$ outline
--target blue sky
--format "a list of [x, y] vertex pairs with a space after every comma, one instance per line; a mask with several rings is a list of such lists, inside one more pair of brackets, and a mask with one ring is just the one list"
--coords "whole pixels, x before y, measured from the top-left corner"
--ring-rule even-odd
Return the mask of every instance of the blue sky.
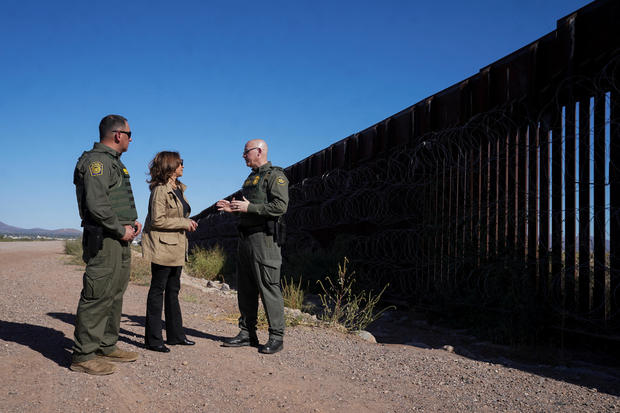
[[140, 220], [145, 218], [148, 200], [147, 164], [159, 150], [178, 150], [184, 159], [188, 198], [195, 213], [238, 189], [248, 172], [240, 153], [248, 138], [263, 137], [269, 144], [272, 163], [285, 167], [476, 73], [480, 69], [555, 29], [557, 20], [589, 3], [581, 0], [422, 1], [166, 1], [57, 1], [1, 0], [0, 7], [0, 140], [3, 150], [0, 171], [6, 183], [0, 207], [0, 221], [20, 227], [79, 228], [72, 174], [77, 158], [98, 139], [97, 125], [104, 114], [119, 113], [128, 118], [135, 138], [123, 159], [131, 174]]

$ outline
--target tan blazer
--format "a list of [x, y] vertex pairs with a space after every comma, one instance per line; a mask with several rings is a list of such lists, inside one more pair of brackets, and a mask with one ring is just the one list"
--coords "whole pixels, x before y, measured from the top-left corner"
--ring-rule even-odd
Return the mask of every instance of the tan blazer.
[[[183, 206], [174, 193], [169, 183], [165, 185], [159, 185], [152, 189], [149, 201], [149, 208], [144, 227], [142, 241], [143, 257], [156, 264], [168, 266], [182, 266], [186, 260], [188, 244], [186, 233], [190, 223], [190, 219], [183, 216]], [[181, 183], [181, 190], [184, 194], [186, 186]]]

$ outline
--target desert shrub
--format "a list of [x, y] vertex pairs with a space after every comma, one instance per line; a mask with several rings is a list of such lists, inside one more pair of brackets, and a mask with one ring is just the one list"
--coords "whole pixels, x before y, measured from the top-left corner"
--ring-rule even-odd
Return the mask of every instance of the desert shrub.
[[83, 250], [82, 249], [82, 240], [83, 239], [80, 238], [76, 239], [69, 239], [65, 240], [65, 254], [75, 256], [81, 258]]
[[301, 277], [297, 283], [294, 281], [292, 277], [287, 280], [284, 276], [282, 279], [282, 293], [284, 301], [284, 305], [289, 308], [302, 310], [305, 293], [302, 287], [302, 281]]
[[69, 260], [68, 258], [67, 264], [80, 265], [84, 265], [82, 257], [83, 252], [82, 247], [82, 238], [72, 239], [65, 240], [65, 254], [69, 255]]
[[223, 279], [223, 275], [227, 262], [227, 255], [221, 246], [216, 245], [212, 248], [208, 249], [197, 247], [192, 250], [189, 260], [186, 266], [186, 270], [188, 274], [194, 277], [210, 280]]
[[383, 312], [394, 307], [390, 306], [378, 311], [374, 311], [381, 297], [388, 285], [386, 285], [376, 296], [372, 291], [367, 291], [356, 292], [353, 287], [355, 281], [353, 277], [355, 272], [350, 272], [347, 267], [348, 259], [345, 257], [342, 265], [338, 263], [338, 272], [336, 278], [326, 277], [325, 282], [317, 281], [323, 291], [319, 295], [322, 304], [324, 308], [321, 317], [322, 320], [335, 325], [339, 325], [350, 331], [357, 330], [363, 330], [370, 324], [379, 318]]

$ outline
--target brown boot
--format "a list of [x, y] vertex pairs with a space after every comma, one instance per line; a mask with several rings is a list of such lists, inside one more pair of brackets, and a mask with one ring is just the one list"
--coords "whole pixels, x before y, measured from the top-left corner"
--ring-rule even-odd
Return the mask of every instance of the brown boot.
[[112, 353], [106, 355], [104, 354], [97, 354], [97, 357], [107, 361], [118, 362], [132, 362], [138, 359], [138, 353], [134, 352], [126, 351], [116, 348]]
[[111, 374], [115, 372], [115, 367], [111, 364], [107, 362], [95, 358], [82, 362], [73, 362], [69, 368], [73, 371], [82, 372], [93, 375], [106, 375]]

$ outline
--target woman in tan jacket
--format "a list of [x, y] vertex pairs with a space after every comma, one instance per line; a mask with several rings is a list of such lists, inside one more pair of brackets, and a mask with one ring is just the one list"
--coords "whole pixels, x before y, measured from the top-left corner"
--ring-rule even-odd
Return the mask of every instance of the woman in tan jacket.
[[164, 345], [161, 320], [162, 306], [165, 297], [165, 319], [167, 344], [194, 345], [193, 341], [187, 339], [182, 326], [182, 317], [178, 298], [181, 270], [187, 256], [187, 242], [186, 231], [194, 231], [198, 224], [189, 218], [191, 209], [184, 195], [186, 186], [177, 179], [183, 175], [183, 162], [178, 152], [169, 152], [165, 151], [157, 154], [149, 165], [151, 181], [147, 181], [151, 191], [148, 214], [144, 226], [142, 242], [143, 256], [151, 261], [152, 278], [147, 300], [145, 335], [145, 344], [148, 349], [160, 352], [170, 352], [169, 348]]

